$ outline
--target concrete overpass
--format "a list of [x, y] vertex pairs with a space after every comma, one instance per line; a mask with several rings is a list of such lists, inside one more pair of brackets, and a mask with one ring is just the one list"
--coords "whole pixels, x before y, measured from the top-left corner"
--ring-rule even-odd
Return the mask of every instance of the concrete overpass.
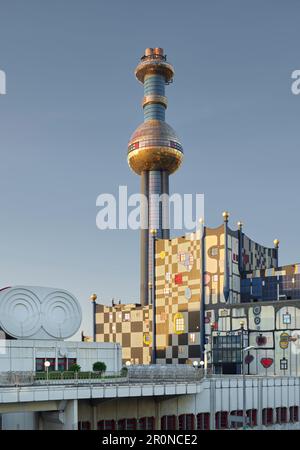
[[[155, 429], [160, 429], [162, 417], [174, 415], [178, 424], [178, 418], [185, 415], [192, 415], [196, 418], [202, 415], [209, 415], [209, 429], [220, 428], [216, 418], [226, 413], [228, 418], [233, 411], [241, 411], [243, 407], [243, 380], [241, 376], [212, 376], [194, 380], [155, 380], [145, 379], [141, 380], [121, 378], [113, 380], [56, 380], [44, 381], [34, 384], [0, 387], [0, 412], [4, 418], [19, 412], [30, 414], [34, 417], [32, 427], [39, 429], [77, 429], [78, 423], [89, 422], [92, 429], [96, 429], [100, 421], [112, 420], [116, 423], [122, 419], [140, 420], [143, 416], [155, 418]], [[300, 377], [262, 377], [246, 376], [245, 388], [247, 396], [246, 411], [255, 411], [255, 428], [275, 428], [300, 429], [299, 413], [300, 409]], [[272, 414], [273, 420], [267, 423], [264, 414]], [[280, 420], [277, 412], [280, 411]]]

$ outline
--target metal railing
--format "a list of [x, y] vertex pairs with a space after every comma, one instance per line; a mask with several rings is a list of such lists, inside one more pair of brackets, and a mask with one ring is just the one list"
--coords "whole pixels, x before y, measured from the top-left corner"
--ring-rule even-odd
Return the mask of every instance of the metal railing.
[[196, 381], [201, 380], [204, 376], [204, 369], [198, 367], [196, 368], [192, 366], [188, 365], [175, 364], [165, 365], [155, 364], [157, 365], [133, 365], [128, 367], [128, 376], [129, 380], [136, 380], [163, 381]]

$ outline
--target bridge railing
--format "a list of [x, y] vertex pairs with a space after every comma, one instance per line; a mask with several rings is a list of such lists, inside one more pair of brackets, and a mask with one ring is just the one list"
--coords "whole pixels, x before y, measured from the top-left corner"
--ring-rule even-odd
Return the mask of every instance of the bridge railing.
[[190, 365], [177, 364], [163, 365], [158, 364], [154, 365], [133, 365], [128, 367], [128, 376], [129, 380], [147, 380], [160, 381], [158, 380], [167, 381], [194, 381], [201, 380], [204, 376], [204, 370], [201, 368], [196, 368]]

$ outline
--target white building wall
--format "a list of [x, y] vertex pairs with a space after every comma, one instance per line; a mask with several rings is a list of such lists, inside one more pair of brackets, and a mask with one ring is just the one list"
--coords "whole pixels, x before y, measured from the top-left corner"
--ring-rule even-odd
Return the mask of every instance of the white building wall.
[[57, 367], [57, 359], [65, 357], [70, 358], [76, 358], [78, 363], [81, 367], [81, 371], [91, 371], [94, 362], [99, 361], [103, 361], [107, 366], [107, 372], [118, 372], [121, 368], [121, 349], [119, 344], [111, 343], [98, 343], [46, 340], [6, 340], [1, 344], [0, 359], [0, 372], [17, 371], [35, 371], [35, 362], [36, 358], [56, 358], [56, 369]]

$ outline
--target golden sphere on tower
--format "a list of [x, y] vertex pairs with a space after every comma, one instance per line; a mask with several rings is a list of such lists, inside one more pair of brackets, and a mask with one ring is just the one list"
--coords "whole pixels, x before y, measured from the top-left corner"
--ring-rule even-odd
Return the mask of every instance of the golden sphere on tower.
[[157, 234], [157, 230], [155, 229], [151, 229], [150, 232], [151, 235], [154, 236]]
[[132, 135], [128, 145], [128, 154], [127, 158], [130, 168], [140, 176], [143, 171], [156, 170], [163, 170], [171, 174], [177, 170], [181, 164], [183, 159], [183, 150], [180, 142], [175, 132], [170, 125], [165, 122], [155, 119], [151, 119], [141, 124]]
[[90, 300], [94, 302], [97, 300], [97, 296], [95, 293], [90, 296]]
[[278, 248], [280, 243], [281, 242], [277, 239], [276, 239], [273, 241], [275, 248]]

